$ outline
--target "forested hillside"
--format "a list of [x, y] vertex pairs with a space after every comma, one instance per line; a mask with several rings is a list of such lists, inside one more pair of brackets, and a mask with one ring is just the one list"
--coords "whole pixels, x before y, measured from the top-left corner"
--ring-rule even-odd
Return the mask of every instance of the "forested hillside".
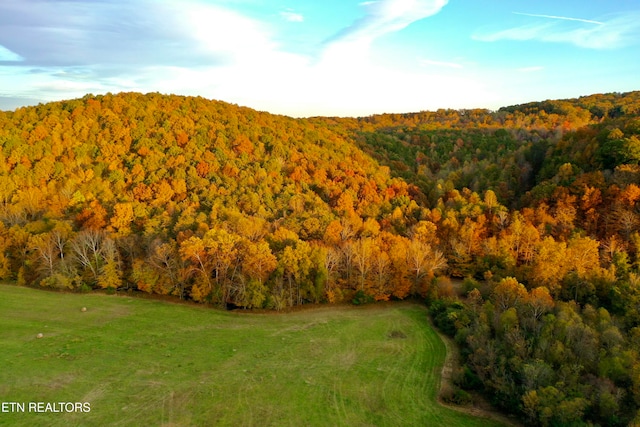
[[414, 292], [424, 292], [432, 274], [446, 265], [441, 253], [429, 244], [433, 229], [419, 225], [419, 220], [429, 214], [412, 199], [419, 190], [393, 177], [346, 138], [319, 123], [276, 116], [218, 102], [172, 96], [124, 94], [49, 104], [5, 114], [0, 125], [3, 156], [0, 179], [2, 228], [1, 275], [26, 283], [61, 288], [129, 288], [219, 304], [233, 303], [241, 306], [279, 308], [305, 303], [351, 299], [355, 293], [376, 299], [403, 298]]
[[498, 111], [442, 111], [400, 115], [385, 115], [344, 121], [353, 131], [359, 146], [398, 176], [419, 187], [436, 226], [437, 247], [446, 256], [448, 274], [464, 278], [466, 298], [461, 301], [436, 286], [429, 299], [435, 322], [461, 346], [466, 363], [456, 378], [461, 389], [450, 398], [463, 402], [470, 397], [463, 390], [478, 389], [492, 396], [494, 404], [517, 414], [533, 425], [627, 425], [636, 419], [640, 398], [640, 216], [640, 92], [622, 94], [595, 95], [572, 100], [539, 102], [505, 108]]
[[[640, 91], [525, 104], [496, 110], [450, 110], [353, 118], [294, 119], [198, 98], [132, 94], [93, 96], [0, 113], [0, 276], [25, 284], [73, 290], [126, 289], [218, 304], [278, 309], [306, 303], [426, 298], [437, 324], [461, 345], [465, 364], [456, 381], [461, 389], [451, 399], [463, 401], [469, 397], [463, 389], [478, 389], [490, 395], [497, 404], [537, 425], [564, 425], [585, 421], [606, 425], [626, 425], [637, 416], [640, 399]], [[438, 276], [465, 277], [465, 297], [459, 300]]]

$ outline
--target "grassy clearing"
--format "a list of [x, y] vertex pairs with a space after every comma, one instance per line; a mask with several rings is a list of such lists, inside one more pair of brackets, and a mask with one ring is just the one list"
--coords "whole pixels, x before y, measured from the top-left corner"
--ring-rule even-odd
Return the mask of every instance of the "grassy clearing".
[[496, 424], [439, 406], [435, 399], [446, 348], [426, 321], [426, 311], [421, 306], [405, 304], [381, 307], [328, 307], [287, 314], [245, 314], [117, 296], [60, 294], [0, 285], [0, 402], [90, 402], [90, 413], [53, 414], [0, 413], [0, 425], [22, 426], [133, 425], [334, 426], [402, 426], [406, 425], [487, 426]]

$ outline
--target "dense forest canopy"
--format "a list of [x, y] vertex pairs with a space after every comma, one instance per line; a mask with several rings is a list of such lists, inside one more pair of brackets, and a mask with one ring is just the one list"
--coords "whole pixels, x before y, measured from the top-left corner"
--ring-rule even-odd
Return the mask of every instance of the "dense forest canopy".
[[[0, 277], [24, 284], [71, 290], [126, 289], [216, 304], [278, 309], [306, 303], [426, 298], [437, 324], [462, 346], [464, 360], [454, 400], [466, 400], [466, 389], [481, 389], [507, 410], [520, 414], [533, 425], [564, 425], [589, 421], [602, 425], [628, 425], [637, 415], [640, 395], [640, 91], [538, 102], [490, 110], [450, 110], [365, 117], [294, 119], [200, 98], [131, 93], [88, 97], [0, 113]], [[465, 296], [459, 300], [443, 276], [465, 278]]]

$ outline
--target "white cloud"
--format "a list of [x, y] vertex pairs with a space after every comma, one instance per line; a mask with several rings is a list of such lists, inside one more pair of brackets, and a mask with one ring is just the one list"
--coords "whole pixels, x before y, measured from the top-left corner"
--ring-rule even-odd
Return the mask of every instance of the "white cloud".
[[200, 49], [211, 54], [210, 58], [223, 58], [237, 61], [249, 57], [261, 56], [265, 52], [273, 50], [276, 46], [271, 40], [268, 28], [260, 23], [230, 10], [192, 1], [180, 3], [180, 11], [176, 11], [178, 15], [177, 23], [183, 31], [187, 31], [192, 35]]
[[356, 44], [367, 43], [386, 34], [401, 30], [415, 22], [436, 14], [447, 4], [449, 0], [382, 0], [378, 1], [367, 1], [359, 4], [367, 9], [365, 16], [343, 30], [331, 39], [330, 42], [341, 41], [356, 42]]
[[[442, 107], [442, 98], [453, 108], [467, 108], [481, 106], [494, 98], [477, 79], [451, 76], [432, 68], [409, 70], [377, 62], [369, 42], [436, 13], [446, 4], [446, 0], [384, 0], [368, 3], [366, 16], [323, 45], [321, 53], [314, 58], [284, 51], [276, 41], [276, 28], [228, 9], [193, 0], [171, 3], [153, 0], [97, 2], [83, 9], [81, 2], [36, 2], [45, 9], [34, 8], [34, 0], [7, 0], [0, 7], [0, 44], [6, 38], [21, 49], [15, 51], [25, 57], [25, 63], [1, 71], [7, 78], [0, 79], [0, 95], [50, 100], [74, 98], [85, 94], [127, 91], [173, 93], [218, 99], [272, 112], [298, 116], [321, 115], [366, 115], [382, 112], [413, 111]], [[2, 30], [3, 20], [16, 22], [18, 30], [14, 38]], [[458, 68], [459, 64], [431, 61], [429, 66]], [[32, 33], [50, 37], [27, 40], [26, 35]], [[21, 12], [11, 15], [7, 4]], [[20, 93], [16, 92], [12, 85], [20, 86]], [[53, 4], [60, 9], [55, 14]]]
[[265, 29], [259, 23], [230, 10], [194, 0], [175, 2], [152, 0], [113, 0], [109, 1], [91, 0], [62, 1], [57, 0], [1, 0], [0, 5], [0, 44], [24, 58], [25, 65], [42, 66], [75, 66], [118, 63], [136, 67], [152, 64], [193, 66], [227, 62], [234, 53], [255, 47], [254, 51], [262, 51]]
[[[492, 42], [507, 40], [523, 41], [534, 40], [548, 42], [572, 44], [581, 48], [596, 49], [615, 49], [640, 43], [640, 13], [635, 12], [622, 15], [616, 15], [606, 20], [592, 21], [575, 18], [561, 17], [546, 15], [526, 15], [547, 18], [553, 18], [557, 22], [548, 22], [517, 27], [486, 34], [478, 34], [473, 36], [474, 40]], [[577, 27], [578, 24], [590, 24]], [[570, 23], [565, 21], [575, 21]]]
[[[453, 105], [468, 107], [479, 99], [491, 97], [482, 86], [473, 80], [433, 74], [422, 71], [409, 71], [375, 63], [370, 43], [373, 39], [404, 28], [412, 23], [437, 13], [446, 5], [447, 0], [382, 0], [367, 3], [367, 15], [344, 30], [324, 45], [321, 53], [315, 58], [283, 52], [274, 44], [266, 43], [259, 55], [253, 55], [238, 63], [230, 63], [210, 69], [185, 71], [190, 77], [171, 81], [211, 82], [195, 88], [175, 88], [177, 92], [214, 93], [214, 97], [260, 109], [297, 116], [320, 115], [366, 115], [384, 111], [417, 111], [441, 106], [436, 104], [444, 97]], [[269, 41], [270, 34], [265, 31], [262, 36]], [[447, 63], [449, 67], [457, 64]]]
[[286, 21], [291, 22], [304, 22], [304, 16], [298, 13], [296, 13], [290, 10], [286, 10], [288, 11], [284, 11], [280, 12], [280, 16]]
[[[349, 109], [363, 115], [383, 111], [406, 110], [400, 104], [412, 105], [411, 109], [416, 110], [424, 109], [429, 99], [435, 99], [435, 94], [441, 92], [442, 86], [450, 83], [470, 88], [470, 97], [459, 102], [467, 102], [478, 91], [471, 88], [478, 86], [473, 82], [459, 80], [454, 83], [446, 77], [419, 73], [393, 68], [392, 64], [382, 65], [376, 63], [371, 47], [373, 41], [388, 34], [402, 30], [411, 24], [436, 14], [447, 4], [448, 0], [378, 0], [359, 3], [365, 8], [365, 16], [348, 26], [324, 43], [324, 49], [308, 74], [317, 76], [317, 81], [326, 83], [313, 96], [322, 103], [340, 105], [345, 113]], [[452, 101], [455, 96], [446, 97]], [[456, 65], [448, 62], [448, 66]]]
[[[142, 0], [134, 2], [123, 0], [84, 2], [21, 0], [3, 0], [0, 4], [0, 43], [7, 44], [24, 59], [20, 64], [0, 67], [4, 76], [0, 81], [0, 95], [47, 100], [78, 97], [88, 93], [118, 92], [123, 90], [156, 91], [167, 93], [191, 93], [216, 98], [216, 91], [203, 92], [203, 88], [210, 87], [213, 72], [219, 69], [249, 70], [258, 75], [261, 67], [273, 60], [277, 47], [267, 26], [230, 10], [194, 1], [183, 1], [176, 3]], [[226, 81], [217, 81], [221, 85], [242, 88], [244, 84], [230, 72]], [[5, 59], [18, 57], [4, 53], [0, 58]]]

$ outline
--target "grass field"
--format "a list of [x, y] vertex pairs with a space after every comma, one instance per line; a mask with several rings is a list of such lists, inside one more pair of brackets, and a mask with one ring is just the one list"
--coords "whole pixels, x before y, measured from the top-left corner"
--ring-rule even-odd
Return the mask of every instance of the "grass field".
[[89, 294], [60, 294], [0, 284], [0, 402], [26, 402], [51, 402], [89, 402], [89, 413], [44, 413], [0, 412], [0, 425], [23, 426], [66, 426], [211, 426], [485, 426], [497, 424], [439, 406], [435, 401], [446, 348], [428, 324], [424, 307], [408, 304], [360, 307], [327, 307], [285, 314], [255, 314], [223, 311], [126, 297]]

